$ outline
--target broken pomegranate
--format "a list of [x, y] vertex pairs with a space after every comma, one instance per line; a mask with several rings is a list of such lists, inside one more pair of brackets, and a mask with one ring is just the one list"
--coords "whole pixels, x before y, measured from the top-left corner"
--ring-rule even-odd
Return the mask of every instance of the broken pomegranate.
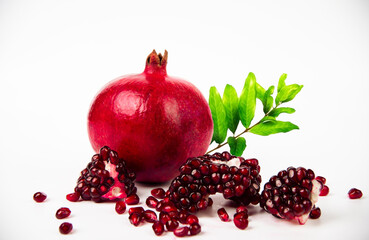
[[[261, 178], [259, 174], [260, 168], [257, 159], [246, 159], [234, 156], [227, 152], [217, 153], [211, 155], [205, 155], [200, 157], [188, 159], [180, 168], [180, 174], [172, 181], [168, 191], [170, 201], [174, 204], [177, 209], [183, 209], [193, 213], [207, 208], [210, 202], [209, 195], [218, 193], [222, 193], [225, 199], [229, 199], [246, 206], [250, 204], [258, 204], [260, 197], [259, 193]], [[158, 206], [162, 205], [163, 200], [159, 202]]]
[[62, 234], [68, 234], [72, 231], [73, 227], [73, 225], [72, 224], [68, 222], [66, 222], [62, 223], [59, 227], [59, 232]]
[[287, 170], [281, 170], [278, 174], [271, 177], [269, 181], [264, 185], [264, 189], [261, 194], [260, 206], [266, 211], [277, 217], [290, 220], [297, 219], [300, 224], [305, 224], [313, 207], [318, 200], [319, 194], [323, 186], [321, 182], [316, 180], [314, 172], [310, 169], [289, 167]]
[[137, 190], [134, 184], [135, 174], [126, 169], [124, 160], [118, 157], [118, 154], [113, 150], [106, 146], [103, 146], [98, 154], [93, 155], [92, 159], [88, 164], [86, 168], [81, 171], [81, 175], [78, 179], [77, 184], [74, 190], [74, 193], [69, 194], [65, 197], [70, 201], [77, 202], [80, 198], [83, 200], [92, 200], [96, 202], [118, 200], [129, 196]]
[[209, 106], [202, 93], [192, 84], [184, 80], [167, 75], [166, 68], [168, 55], [166, 50], [163, 56], [153, 51], [147, 58], [144, 73], [122, 76], [107, 84], [97, 95], [91, 105], [88, 116], [88, 132], [90, 141], [93, 148], [97, 153], [102, 146], [107, 145], [116, 150], [120, 156], [126, 161], [128, 167], [137, 174], [137, 181], [144, 182], [167, 182], [177, 174], [178, 167], [190, 157], [201, 155], [205, 153], [211, 141], [213, 130], [213, 123]]
[[33, 196], [34, 201], [39, 202], [39, 203], [45, 201], [45, 200], [47, 197], [47, 195], [45, 193], [41, 192], [36, 192]]
[[350, 199], [357, 199], [361, 198], [363, 194], [362, 194], [361, 190], [360, 190], [356, 188], [353, 188], [349, 190], [348, 195]]

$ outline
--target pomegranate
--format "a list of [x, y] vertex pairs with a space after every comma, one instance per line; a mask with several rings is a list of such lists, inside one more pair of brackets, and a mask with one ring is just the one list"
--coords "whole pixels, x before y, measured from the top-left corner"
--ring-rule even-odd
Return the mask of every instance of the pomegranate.
[[101, 147], [106, 145], [117, 151], [119, 155], [126, 161], [128, 167], [137, 174], [137, 182], [165, 182], [175, 177], [179, 166], [185, 162], [187, 158], [203, 155], [206, 151], [211, 141], [213, 130], [213, 124], [210, 109], [206, 100], [200, 91], [192, 84], [184, 80], [166, 75], [166, 68], [168, 55], [166, 50], [163, 56], [154, 51], [147, 57], [145, 70], [140, 74], [122, 76], [108, 83], [97, 95], [92, 102], [88, 116], [88, 135], [93, 148], [97, 153]]
[[272, 176], [268, 182], [264, 185], [264, 189], [261, 194], [260, 206], [266, 211], [277, 217], [289, 220], [296, 219], [301, 224], [305, 224], [308, 218], [310, 213], [318, 200], [318, 197], [323, 187], [322, 182], [315, 179], [315, 174], [311, 169], [289, 167], [285, 170], [280, 171], [277, 175]]

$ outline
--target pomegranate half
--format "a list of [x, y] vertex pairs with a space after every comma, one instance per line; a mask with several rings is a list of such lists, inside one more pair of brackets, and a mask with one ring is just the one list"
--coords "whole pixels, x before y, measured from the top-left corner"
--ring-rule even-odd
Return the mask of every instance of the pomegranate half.
[[101, 147], [106, 146], [116, 150], [120, 156], [126, 161], [127, 167], [135, 172], [139, 182], [166, 182], [178, 175], [178, 168], [190, 157], [196, 157], [204, 154], [210, 144], [213, 132], [213, 124], [209, 105], [200, 91], [192, 84], [184, 80], [167, 75], [166, 68], [168, 54], [166, 50], [164, 55], [158, 54], [154, 51], [147, 57], [145, 71], [140, 74], [125, 75], [110, 82], [99, 92], [93, 101], [88, 116], [88, 132], [90, 141], [94, 150], [98, 152]]

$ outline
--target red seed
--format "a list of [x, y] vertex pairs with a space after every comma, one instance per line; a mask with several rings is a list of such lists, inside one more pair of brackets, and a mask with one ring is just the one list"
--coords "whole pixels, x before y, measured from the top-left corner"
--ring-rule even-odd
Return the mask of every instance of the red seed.
[[312, 219], [318, 219], [321, 215], [321, 211], [319, 207], [317, 208], [312, 209], [310, 213], [309, 212], [309, 217]]
[[221, 221], [226, 222], [230, 221], [229, 220], [229, 216], [225, 209], [226, 208], [221, 208], [217, 210], [217, 213], [219, 217], [221, 220]]
[[170, 220], [171, 220], [171, 218], [168, 213], [164, 212], [160, 212], [159, 217], [159, 221], [163, 223], [164, 224]]
[[69, 208], [63, 207], [61, 208], [59, 208], [56, 212], [56, 218], [59, 219], [63, 219], [68, 217], [69, 215], [70, 217], [71, 212]]
[[153, 223], [157, 221], [157, 216], [155, 212], [151, 210], [146, 210], [143, 212], [143, 216], [146, 222]]
[[131, 215], [133, 213], [137, 213], [141, 214], [145, 211], [143, 207], [133, 207], [128, 210], [129, 215]]
[[126, 205], [124, 201], [117, 201], [115, 207], [115, 211], [119, 214], [123, 214], [126, 210]]
[[132, 213], [129, 217], [129, 220], [132, 225], [137, 226], [141, 223], [142, 219], [142, 218], [141, 214], [140, 214], [136, 212]]
[[152, 195], [157, 198], [159, 199], [163, 199], [165, 196], [165, 192], [163, 188], [156, 188], [151, 190], [151, 195]]
[[71, 232], [73, 228], [73, 225], [72, 224], [68, 222], [66, 222], [62, 223], [59, 227], [59, 230], [61, 234], [67, 234]]
[[179, 225], [178, 221], [173, 219], [170, 220], [165, 223], [165, 225], [168, 231], [174, 231]]
[[320, 192], [319, 196], [327, 196], [329, 192], [329, 187], [325, 185], [324, 185], [321, 191]]
[[350, 199], [357, 199], [361, 198], [363, 194], [362, 194], [361, 190], [360, 190], [356, 188], [353, 188], [349, 190], [348, 195]]
[[245, 214], [243, 213], [236, 213], [234, 216], [233, 223], [234, 221], [235, 226], [242, 230], [247, 228], [248, 224], [248, 220]]
[[236, 213], [242, 212], [245, 212], [247, 215], [248, 211], [248, 210], [246, 206], [239, 206], [238, 208], [237, 206]]
[[194, 223], [192, 224], [191, 224], [189, 228], [190, 232], [190, 235], [196, 235], [200, 233], [201, 231], [201, 225], [200, 227], [199, 223]]
[[158, 236], [162, 235], [162, 234], [164, 231], [164, 225], [163, 223], [159, 221], [155, 221], [152, 226], [152, 228], [155, 234]]
[[156, 208], [156, 206], [157, 206], [159, 202], [155, 197], [151, 196], [149, 196], [146, 200], [146, 205], [151, 208]]
[[80, 198], [80, 193], [78, 192], [73, 192], [75, 193], [71, 193], [66, 195], [66, 199], [72, 202], [77, 202]]
[[47, 195], [45, 193], [41, 192], [36, 192], [33, 196], [34, 201], [39, 202], [43, 202], [47, 197]]
[[138, 204], [140, 200], [137, 194], [133, 194], [125, 198], [125, 203], [128, 205], [134, 205]]
[[326, 178], [325, 178], [321, 176], [317, 176], [316, 179], [317, 180], [321, 182], [323, 184], [327, 183], [326, 182]]
[[199, 223], [199, 220], [197, 216], [192, 214], [191, 214], [187, 216], [186, 223], [191, 225], [191, 224], [195, 223]]
[[174, 235], [178, 237], [183, 237], [188, 235], [189, 231], [189, 227], [185, 226], [185, 227], [178, 228], [174, 230]]

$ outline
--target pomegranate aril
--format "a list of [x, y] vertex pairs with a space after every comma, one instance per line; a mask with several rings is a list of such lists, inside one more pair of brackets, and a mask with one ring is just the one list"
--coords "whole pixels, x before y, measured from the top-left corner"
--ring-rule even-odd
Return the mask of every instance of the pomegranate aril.
[[45, 193], [41, 192], [36, 192], [33, 196], [34, 201], [39, 202], [39, 203], [44, 201], [47, 197], [47, 195]]
[[73, 228], [73, 225], [72, 224], [68, 222], [66, 222], [62, 223], [59, 227], [59, 232], [62, 234], [67, 234], [71, 232]]
[[321, 176], [317, 176], [315, 179], [319, 181], [323, 184], [327, 183], [326, 182], [326, 178], [325, 178]]
[[319, 196], [327, 196], [329, 192], [329, 187], [325, 185], [324, 185], [319, 194]]
[[233, 221], [236, 227], [243, 230], [244, 229], [246, 229], [248, 225], [248, 222], [247, 215], [243, 213], [236, 213], [234, 216], [234, 217]]
[[158, 236], [162, 235], [165, 229], [164, 230], [164, 225], [163, 223], [159, 221], [155, 221], [152, 226], [152, 228], [155, 234]]
[[221, 208], [217, 210], [217, 213], [219, 217], [221, 220], [221, 221], [226, 222], [230, 221], [229, 220], [229, 216], [225, 209], [226, 208]]
[[360, 190], [356, 188], [351, 188], [348, 193], [349, 198], [352, 199], [357, 199], [361, 198], [363, 194], [362, 194], [361, 190]]
[[163, 223], [164, 224], [170, 220], [171, 220], [171, 218], [168, 213], [164, 212], [160, 212], [159, 217], [159, 221]]
[[143, 213], [143, 218], [144, 218], [146, 222], [153, 223], [157, 221], [157, 216], [155, 212], [151, 210], [145, 210]]
[[236, 213], [245, 212], [247, 215], [248, 211], [248, 210], [246, 206], [240, 206], [236, 208]]
[[137, 226], [141, 223], [142, 219], [142, 215], [140, 213], [134, 212], [133, 213], [129, 215], [129, 220], [132, 225]]
[[143, 207], [133, 207], [128, 210], [129, 215], [131, 215], [133, 213], [137, 213], [141, 214], [145, 211]]
[[125, 198], [125, 203], [128, 205], [134, 205], [138, 204], [140, 200], [137, 194], [133, 194]]
[[189, 214], [186, 219], [186, 223], [191, 225], [191, 224], [195, 223], [199, 223], [199, 220], [197, 216], [192, 214]]
[[165, 196], [165, 192], [163, 188], [156, 188], [151, 190], [151, 195], [159, 199], [163, 199]]
[[156, 206], [157, 206], [159, 202], [155, 197], [151, 196], [149, 196], [146, 200], [146, 205], [151, 208], [156, 208]]
[[165, 225], [168, 231], [174, 231], [179, 225], [178, 221], [173, 219], [170, 220], [165, 223]]
[[173, 231], [174, 235], [178, 237], [184, 237], [188, 235], [189, 231], [189, 227], [185, 226], [185, 227], [178, 228]]
[[67, 194], [66, 197], [67, 200], [73, 202], [77, 202], [80, 198], [80, 194], [79, 192], [75, 192], [73, 193]]
[[55, 215], [57, 219], [63, 219], [68, 217], [69, 215], [70, 217], [71, 212], [69, 208], [63, 207], [61, 208], [60, 208], [57, 210]]
[[309, 214], [309, 217], [312, 219], [318, 219], [321, 215], [321, 211], [319, 207], [317, 208], [313, 208]]
[[191, 235], [196, 235], [200, 233], [201, 231], [201, 225], [200, 227], [199, 223], [194, 223], [192, 224], [191, 224], [189, 228], [190, 234]]
[[118, 214], [123, 214], [126, 210], [126, 205], [124, 201], [118, 201], [117, 203], [116, 201], [115, 210]]

